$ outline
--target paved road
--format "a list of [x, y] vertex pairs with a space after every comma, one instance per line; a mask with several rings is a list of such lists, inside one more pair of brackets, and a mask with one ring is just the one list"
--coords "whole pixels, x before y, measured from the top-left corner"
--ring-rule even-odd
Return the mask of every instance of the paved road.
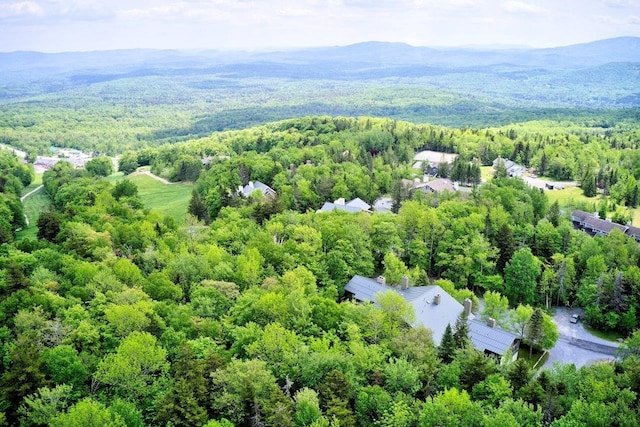
[[603, 360], [613, 360], [616, 351], [619, 343], [602, 339], [591, 334], [585, 329], [582, 322], [574, 324], [570, 323], [569, 318], [577, 310], [570, 310], [563, 308], [558, 308], [553, 318], [557, 325], [560, 337], [554, 348], [550, 350], [550, 356], [544, 366], [551, 367], [555, 361], [566, 363], [573, 363], [578, 367], [594, 363]]

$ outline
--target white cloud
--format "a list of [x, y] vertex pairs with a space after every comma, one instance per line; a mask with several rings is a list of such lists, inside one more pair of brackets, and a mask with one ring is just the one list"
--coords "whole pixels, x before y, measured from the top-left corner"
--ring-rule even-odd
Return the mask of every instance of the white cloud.
[[503, 3], [502, 8], [505, 12], [516, 14], [534, 14], [538, 15], [547, 13], [547, 10], [541, 7], [532, 4], [519, 1], [510, 1]]
[[40, 16], [43, 12], [42, 8], [35, 2], [31, 1], [23, 1], [21, 2], [12, 2], [4, 4], [0, 4], [0, 18], [11, 18], [31, 16]]
[[608, 6], [615, 8], [640, 8], [640, 0], [606, 0], [605, 3]]

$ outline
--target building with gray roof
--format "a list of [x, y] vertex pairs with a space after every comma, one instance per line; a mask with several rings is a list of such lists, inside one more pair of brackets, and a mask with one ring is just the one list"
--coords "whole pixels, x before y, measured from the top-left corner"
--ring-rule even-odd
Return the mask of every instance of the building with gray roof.
[[325, 202], [321, 208], [316, 213], [327, 212], [332, 212], [337, 210], [342, 211], [353, 213], [363, 212], [359, 207], [353, 206], [349, 206], [342, 204], [338, 204], [329, 202]]
[[323, 206], [316, 213], [325, 212], [331, 212], [335, 210], [347, 211], [352, 213], [363, 212], [371, 212], [371, 206], [359, 198], [353, 199], [346, 203], [344, 198], [340, 198], [331, 203], [326, 201]]
[[493, 165], [493, 169], [497, 169], [500, 164], [503, 164], [506, 170], [508, 176], [513, 177], [521, 177], [523, 173], [527, 169], [525, 167], [518, 164], [511, 160], [499, 157], [494, 160]]
[[635, 239], [638, 242], [640, 242], [640, 228], [630, 225], [623, 225], [613, 222], [609, 219], [600, 219], [597, 212], [595, 213], [591, 213], [579, 210], [574, 210], [571, 215], [572, 222], [575, 228], [579, 229], [593, 236], [605, 236], [610, 234], [614, 229], [618, 229], [624, 234]]
[[[435, 285], [411, 287], [408, 286], [408, 279], [398, 287], [387, 285], [385, 279], [381, 275], [377, 280], [356, 275], [345, 286], [346, 296], [359, 301], [374, 302], [377, 292], [394, 291], [400, 295], [414, 307], [416, 320], [412, 326], [422, 325], [432, 331], [434, 343], [439, 345], [447, 325], [453, 326], [465, 307], [440, 287]], [[470, 338], [475, 348], [484, 353], [502, 357], [511, 350], [515, 360], [521, 339], [514, 333], [499, 328], [491, 320], [487, 323], [477, 320], [471, 311], [471, 301], [467, 300], [468, 321], [470, 329]]]
[[247, 185], [243, 187], [239, 187], [238, 192], [245, 197], [249, 197], [254, 191], [259, 190], [261, 191], [264, 197], [276, 195], [275, 190], [263, 183], [259, 181], [254, 182], [250, 181]]

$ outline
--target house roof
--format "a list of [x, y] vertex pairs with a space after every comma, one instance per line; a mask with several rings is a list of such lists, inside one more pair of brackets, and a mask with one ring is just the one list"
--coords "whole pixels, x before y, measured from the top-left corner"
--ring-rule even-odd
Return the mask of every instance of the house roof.
[[360, 198], [356, 198], [346, 203], [346, 206], [350, 206], [357, 207], [362, 210], [366, 211], [371, 209], [371, 205], [368, 204], [361, 199]]
[[510, 348], [517, 336], [509, 331], [506, 331], [497, 327], [491, 327], [481, 321], [475, 320], [469, 321], [470, 332], [469, 334], [473, 344], [478, 349], [484, 349], [496, 354], [502, 355]]
[[586, 227], [603, 232], [608, 234], [614, 229], [618, 229], [625, 233], [626, 231], [626, 227], [608, 220], [604, 220], [593, 216], [590, 216], [585, 218], [584, 222]]
[[[465, 307], [440, 287], [436, 285], [411, 287], [405, 290], [390, 286], [380, 284], [377, 280], [356, 275], [345, 285], [345, 290], [353, 294], [355, 299], [362, 301], [374, 302], [376, 293], [391, 290], [400, 295], [413, 306], [416, 316], [416, 320], [413, 326], [423, 325], [431, 330], [435, 345], [439, 345], [447, 325], [453, 327], [458, 317]], [[469, 317], [470, 335], [471, 341], [478, 350], [483, 351], [487, 350], [497, 354], [504, 354], [511, 346], [518, 336], [510, 332], [497, 327], [493, 328], [476, 319], [471, 313]], [[440, 302], [435, 305], [435, 296], [440, 294]]]
[[494, 169], [498, 164], [501, 160], [502, 161], [508, 173], [512, 173], [515, 171], [522, 171], [527, 169], [525, 167], [518, 164], [511, 160], [499, 157], [494, 160], [493, 165]]
[[431, 188], [435, 192], [449, 191], [454, 193], [456, 190], [453, 184], [450, 180], [446, 179], [434, 179], [436, 180], [429, 181], [425, 183], [427, 187]]
[[627, 233], [629, 236], [640, 237], [640, 228], [633, 226], [628, 226]]
[[590, 216], [594, 216], [592, 215], [594, 214], [580, 210], [574, 210], [571, 215], [573, 217], [571, 218], [576, 218], [580, 220], [582, 222], [584, 222], [585, 219]]
[[357, 300], [364, 301], [373, 302], [377, 293], [392, 290], [404, 297], [407, 301], [411, 301], [419, 297], [423, 293], [425, 292], [427, 287], [410, 287], [406, 290], [399, 290], [394, 287], [380, 284], [377, 280], [357, 275], [349, 281], [345, 287], [345, 291], [351, 292]]
[[373, 208], [374, 211], [380, 213], [388, 213], [392, 211], [393, 201], [391, 198], [380, 198], [375, 201]]
[[[435, 344], [439, 345], [447, 325], [449, 325], [453, 328], [458, 317], [464, 309], [462, 305], [450, 295], [438, 286], [431, 286], [417, 287], [417, 289], [424, 288], [424, 290], [415, 298], [411, 302], [414, 307], [416, 316], [416, 321], [414, 325], [422, 325], [432, 330], [433, 339]], [[440, 294], [440, 303], [435, 305], [435, 296]], [[472, 320], [475, 316], [471, 313], [469, 317]], [[399, 293], [408, 291], [415, 288], [410, 288], [406, 291], [400, 291]]]
[[275, 194], [275, 191], [270, 187], [263, 183], [259, 181], [251, 182], [242, 188], [242, 192], [245, 197], [247, 197], [254, 191], [258, 189], [262, 191], [263, 195]]
[[346, 211], [352, 213], [363, 212], [359, 207], [346, 205], [347, 204], [338, 204], [329, 202], [325, 202], [321, 208], [316, 212], [331, 212], [337, 210]]

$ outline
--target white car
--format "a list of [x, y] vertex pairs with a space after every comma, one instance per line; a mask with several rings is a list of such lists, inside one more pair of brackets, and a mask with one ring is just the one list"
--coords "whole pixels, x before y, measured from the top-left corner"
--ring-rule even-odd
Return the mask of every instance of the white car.
[[575, 324], [576, 323], [579, 321], [580, 317], [580, 315], [576, 314], [572, 314], [570, 318], [570, 322]]

